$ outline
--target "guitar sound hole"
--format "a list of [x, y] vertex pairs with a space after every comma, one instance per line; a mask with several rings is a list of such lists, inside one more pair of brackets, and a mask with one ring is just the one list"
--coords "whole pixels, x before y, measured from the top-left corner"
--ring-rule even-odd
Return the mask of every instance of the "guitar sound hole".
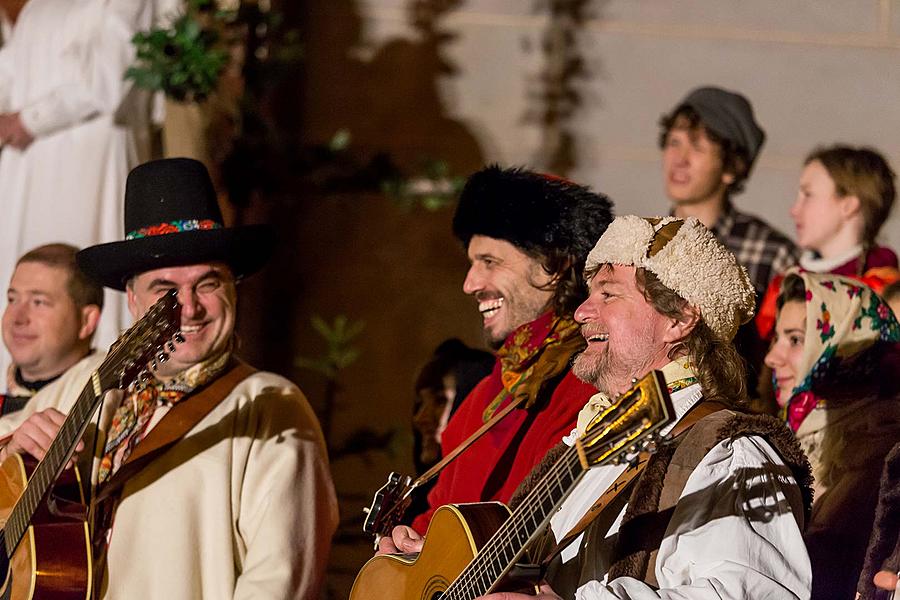
[[436, 592], [430, 596], [429, 600], [440, 600], [444, 596], [443, 592]]

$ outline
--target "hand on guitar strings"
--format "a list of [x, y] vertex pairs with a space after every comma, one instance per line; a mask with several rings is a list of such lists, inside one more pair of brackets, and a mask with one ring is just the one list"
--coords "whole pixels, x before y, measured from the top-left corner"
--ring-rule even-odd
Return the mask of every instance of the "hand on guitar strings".
[[489, 594], [475, 600], [563, 600], [550, 587], [548, 583], [542, 583], [539, 588], [539, 593], [536, 595], [523, 594], [519, 593], [504, 592]]
[[391, 537], [385, 536], [379, 539], [376, 555], [385, 554], [408, 553], [421, 552], [424, 542], [424, 537], [420, 535], [410, 527], [402, 525], [394, 527]]
[[[25, 453], [39, 460], [42, 460], [66, 418], [66, 415], [55, 409], [49, 408], [31, 415], [15, 430], [6, 446], [0, 452], [0, 459], [5, 459], [12, 453]], [[73, 465], [78, 452], [84, 448], [84, 442], [80, 440], [75, 449], [76, 454], [67, 465], [67, 469]]]

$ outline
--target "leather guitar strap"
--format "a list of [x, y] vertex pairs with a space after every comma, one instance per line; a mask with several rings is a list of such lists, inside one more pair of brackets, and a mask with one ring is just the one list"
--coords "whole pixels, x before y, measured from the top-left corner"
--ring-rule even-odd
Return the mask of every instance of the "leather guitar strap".
[[99, 490], [91, 502], [91, 532], [93, 583], [92, 600], [101, 598], [103, 577], [106, 566], [107, 535], [112, 525], [122, 488], [129, 479], [170, 448], [182, 438], [230, 393], [238, 383], [255, 372], [254, 368], [237, 359], [234, 365], [219, 378], [176, 403], [137, 445], [132, 453], [107, 482]]
[[[575, 526], [563, 537], [542, 562], [546, 566], [580, 535], [624, 490], [628, 489], [645, 467], [651, 455], [643, 452], [638, 455], [637, 463], [628, 467], [593, 504]], [[677, 438], [688, 430], [698, 421], [711, 414], [728, 407], [718, 402], [709, 401], [698, 403], [688, 411], [675, 426], [670, 433], [671, 438]]]
[[93, 502], [101, 502], [115, 493], [135, 474], [177, 442], [230, 393], [239, 382], [256, 372], [254, 368], [241, 361], [237, 361], [235, 365], [221, 376], [206, 386], [175, 404], [137, 445], [132, 453], [107, 482], [101, 486]]
[[432, 479], [451, 462], [488, 431], [498, 423], [513, 410], [522, 404], [527, 396], [523, 395], [511, 401], [508, 405], [498, 412], [488, 421], [450, 452], [443, 459], [428, 470], [410, 484], [409, 491], [410, 491], [426, 483]]
[[400, 499], [384, 512], [384, 519], [397, 513], [401, 516], [407, 507], [406, 501], [415, 490], [437, 476], [443, 469], [476, 441], [517, 407], [523, 403], [527, 396], [521, 395], [495, 414], [489, 421], [484, 424], [437, 463], [408, 485]]

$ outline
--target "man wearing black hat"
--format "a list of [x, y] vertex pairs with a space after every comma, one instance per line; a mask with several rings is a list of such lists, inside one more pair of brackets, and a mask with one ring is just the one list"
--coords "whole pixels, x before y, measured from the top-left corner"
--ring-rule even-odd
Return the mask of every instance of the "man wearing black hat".
[[[125, 206], [126, 240], [86, 248], [77, 257], [81, 270], [106, 286], [126, 291], [132, 316], [139, 319], [163, 294], [177, 289], [184, 341], [154, 371], [149, 384], [109, 393], [104, 401], [97, 443], [85, 443], [95, 454], [79, 458], [90, 465], [95, 494], [100, 497], [121, 468], [128, 476], [119, 492], [98, 507], [93, 534], [100, 598], [318, 598], [331, 537], [337, 522], [337, 510], [321, 430], [304, 396], [292, 383], [274, 374], [255, 371], [234, 357], [234, 331], [237, 281], [261, 268], [274, 247], [268, 226], [224, 228], [209, 176], [201, 163], [187, 159], [169, 159], [140, 165], [128, 177]], [[27, 420], [14, 430], [2, 452], [25, 452], [40, 458], [99, 360], [84, 368], [72, 371], [37, 395], [26, 409]], [[168, 426], [164, 416], [185, 400], [220, 389], [210, 405], [164, 453], [130, 471], [128, 459], [155, 428]]]
[[[760, 301], [772, 278], [795, 264], [798, 254], [796, 247], [787, 237], [759, 218], [736, 210], [731, 201], [731, 196], [741, 192], [765, 139], [765, 133], [754, 117], [752, 106], [743, 95], [715, 87], [701, 87], [690, 92], [672, 111], [661, 118], [659, 144], [662, 151], [665, 191], [673, 205], [673, 215], [680, 218], [697, 217], [747, 270]], [[751, 324], [743, 327], [734, 342], [749, 364], [749, 384], [754, 388], [765, 350], [765, 346]]]
[[474, 297], [483, 318], [484, 335], [491, 345], [499, 348], [494, 369], [464, 400], [442, 434], [442, 449], [445, 456], [491, 419], [513, 403], [519, 404], [443, 470], [428, 497], [429, 510], [415, 519], [411, 527], [401, 526], [380, 542], [380, 552], [415, 551], [421, 547], [421, 538], [435, 509], [444, 504], [493, 500], [508, 501], [515, 489], [545, 453], [574, 428], [579, 411], [596, 390], [570, 373], [570, 360], [585, 346], [572, 313], [588, 294], [583, 276], [585, 256], [612, 219], [609, 199], [563, 179], [523, 170], [491, 166], [471, 175], [462, 193], [453, 222], [453, 231], [466, 248], [471, 264], [462, 288]]

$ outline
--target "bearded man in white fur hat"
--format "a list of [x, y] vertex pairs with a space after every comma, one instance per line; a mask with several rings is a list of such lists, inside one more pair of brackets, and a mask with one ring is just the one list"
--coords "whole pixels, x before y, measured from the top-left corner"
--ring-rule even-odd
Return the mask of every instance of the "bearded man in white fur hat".
[[[663, 372], [679, 423], [668, 428], [673, 434], [614, 499], [594, 512], [598, 513], [570, 544], [559, 544], [539, 594], [540, 598], [576, 598], [580, 600], [679, 598], [809, 598], [812, 572], [801, 534], [811, 501], [809, 464], [788, 430], [776, 419], [739, 412], [745, 397], [742, 364], [731, 341], [737, 328], [752, 316], [755, 292], [745, 270], [697, 219], [624, 217], [614, 220], [589, 255], [585, 266], [591, 295], [574, 313], [589, 347], [575, 359], [574, 373], [600, 390], [579, 415], [579, 430], [633, 382], [655, 368]], [[577, 527], [592, 506], [626, 472], [627, 466], [609, 465], [589, 470], [550, 521], [554, 541], [559, 542]], [[505, 593], [487, 596], [493, 600], [534, 597]], [[538, 469], [553, 461], [553, 450]], [[578, 430], [563, 443], [573, 444]]]

